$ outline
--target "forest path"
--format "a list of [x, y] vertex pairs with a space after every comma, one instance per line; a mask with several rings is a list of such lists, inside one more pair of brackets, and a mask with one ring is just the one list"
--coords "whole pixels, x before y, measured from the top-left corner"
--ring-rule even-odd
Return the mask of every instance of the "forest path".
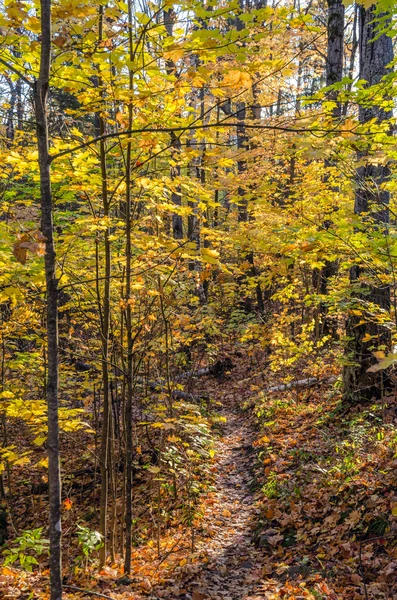
[[[223, 435], [217, 443], [216, 454], [217, 459], [216, 466], [217, 473], [215, 483], [216, 491], [211, 495], [204, 519], [203, 528], [210, 536], [209, 540], [198, 540], [196, 548], [201, 559], [190, 564], [180, 579], [172, 597], [182, 600], [259, 600], [265, 597], [259, 593], [263, 570], [263, 552], [254, 546], [252, 529], [255, 525], [257, 513], [255, 498], [251, 490], [255, 457], [253, 450], [254, 430], [247, 415], [243, 413], [237, 402], [229, 396], [224, 402], [220, 414], [227, 419], [223, 426]], [[170, 589], [156, 589], [156, 598], [170, 598]]]

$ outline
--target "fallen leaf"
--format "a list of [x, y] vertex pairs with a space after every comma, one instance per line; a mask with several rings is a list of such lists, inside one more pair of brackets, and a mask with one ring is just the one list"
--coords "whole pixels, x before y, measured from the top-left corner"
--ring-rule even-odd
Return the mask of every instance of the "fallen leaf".
[[65, 510], [69, 511], [72, 508], [73, 502], [70, 498], [66, 498], [63, 503]]
[[194, 590], [192, 596], [192, 600], [206, 600], [207, 596], [203, 593], [197, 590]]

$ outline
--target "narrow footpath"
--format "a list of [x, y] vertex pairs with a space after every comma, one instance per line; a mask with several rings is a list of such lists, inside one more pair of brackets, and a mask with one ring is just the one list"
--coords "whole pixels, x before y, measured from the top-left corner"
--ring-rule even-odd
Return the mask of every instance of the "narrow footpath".
[[[263, 576], [263, 553], [253, 545], [253, 530], [257, 508], [252, 489], [255, 454], [253, 450], [254, 431], [249, 421], [235, 401], [226, 400], [220, 414], [227, 419], [223, 426], [223, 435], [217, 445], [217, 472], [215, 484], [216, 489], [211, 499], [211, 509], [207, 509], [203, 525], [209, 536], [209, 541], [198, 542], [197, 547], [202, 559], [188, 566], [179, 583], [179, 594], [172, 597], [179, 600], [263, 600], [260, 583]], [[156, 594], [152, 598], [170, 598], [170, 590], [155, 590]]]

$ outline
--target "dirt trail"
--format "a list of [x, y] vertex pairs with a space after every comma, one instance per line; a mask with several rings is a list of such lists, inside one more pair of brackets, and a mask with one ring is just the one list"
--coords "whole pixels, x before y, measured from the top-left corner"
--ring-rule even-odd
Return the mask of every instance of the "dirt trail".
[[[212, 535], [209, 541], [197, 543], [202, 559], [188, 568], [179, 586], [179, 593], [174, 597], [183, 600], [259, 600], [265, 597], [260, 594], [260, 581], [262, 577], [263, 559], [262, 552], [252, 544], [252, 527], [255, 523], [256, 509], [255, 499], [250, 489], [250, 483], [253, 478], [253, 463], [255, 459], [252, 449], [254, 433], [250, 423], [234, 404], [230, 403], [223, 406], [222, 414], [227, 420], [223, 427], [224, 433], [217, 445], [217, 462], [216, 491], [212, 498], [213, 503], [211, 509], [207, 510], [203, 526]], [[169, 597], [165, 589], [158, 597]]]

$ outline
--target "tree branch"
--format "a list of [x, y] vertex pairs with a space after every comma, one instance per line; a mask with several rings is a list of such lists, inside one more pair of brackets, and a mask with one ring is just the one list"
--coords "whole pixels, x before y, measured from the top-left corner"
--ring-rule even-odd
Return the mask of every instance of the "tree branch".
[[32, 88], [34, 87], [34, 83], [32, 82], [25, 76], [15, 67], [2, 58], [0, 58], [0, 63], [4, 65], [5, 67], [13, 72], [23, 81]]
[[64, 588], [83, 593], [89, 595], [101, 598], [108, 600], [113, 600], [115, 599], [111, 596], [106, 595], [98, 592], [89, 590], [72, 585], [64, 584]]
[[310, 387], [316, 385], [320, 385], [324, 383], [334, 383], [338, 379], [334, 376], [332, 376], [327, 379], [323, 380], [313, 377], [305, 379], [299, 380], [294, 381], [290, 383], [274, 386], [266, 389], [266, 393], [273, 392], [284, 391], [295, 388], [300, 387]]
[[[221, 127], [237, 127], [242, 125], [236, 122], [229, 123], [226, 120], [207, 124], [193, 125], [189, 124], [185, 126], [169, 127], [162, 128], [158, 127], [153, 127], [138, 129], [128, 130], [105, 134], [94, 138], [76, 146], [65, 150], [51, 156], [50, 160], [51, 164], [55, 160], [61, 157], [90, 146], [104, 140], [122, 136], [146, 133], [158, 133], [185, 132], [200, 129], [200, 130]], [[264, 130], [275, 130], [293, 133], [321, 133], [328, 134], [339, 130], [337, 128], [331, 129], [326, 129], [314, 128], [312, 129], [289, 127], [274, 125], [263, 125], [245, 124], [245, 128]], [[349, 132], [353, 132], [353, 130], [344, 130], [344, 133]]]

